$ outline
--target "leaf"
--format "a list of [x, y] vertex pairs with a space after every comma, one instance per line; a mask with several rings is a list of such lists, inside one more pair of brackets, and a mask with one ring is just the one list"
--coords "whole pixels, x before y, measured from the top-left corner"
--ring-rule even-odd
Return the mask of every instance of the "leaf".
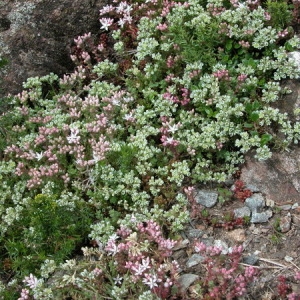
[[235, 43], [234, 46], [235, 49], [237, 49], [241, 48], [241, 45], [239, 43]]
[[261, 137], [261, 143], [260, 141], [261, 146], [264, 146], [265, 145], [272, 140], [273, 136], [272, 138], [272, 135], [268, 134], [263, 134]]
[[244, 123], [243, 126], [245, 128], [252, 128], [253, 126], [253, 124], [251, 123]]
[[228, 40], [225, 45], [226, 50], [230, 51], [232, 48], [232, 40]]
[[259, 118], [259, 114], [254, 112], [250, 114], [250, 119], [251, 121], [256, 122]]

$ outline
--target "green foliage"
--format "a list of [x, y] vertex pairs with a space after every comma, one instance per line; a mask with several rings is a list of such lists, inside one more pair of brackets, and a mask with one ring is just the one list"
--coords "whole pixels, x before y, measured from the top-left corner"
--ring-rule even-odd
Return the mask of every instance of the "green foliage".
[[227, 188], [223, 188], [221, 187], [217, 189], [218, 193], [218, 201], [222, 204], [223, 204], [231, 200], [233, 195], [232, 191], [231, 191]]
[[9, 260], [11, 265], [11, 269], [19, 274], [24, 275], [38, 271], [40, 264], [46, 259], [52, 258], [57, 262], [61, 262], [73, 254], [77, 247], [84, 242], [85, 238], [89, 231], [89, 226], [93, 212], [89, 206], [83, 202], [74, 203], [73, 207], [65, 207], [59, 200], [59, 196], [39, 194], [33, 198], [28, 200], [21, 213], [18, 219], [14, 222], [14, 226], [8, 229], [1, 240], [1, 246], [7, 250], [3, 254], [3, 259]]
[[270, 22], [273, 27], [280, 29], [284, 29], [291, 24], [292, 19], [292, 15], [291, 8], [287, 1], [283, 0], [268, 0], [266, 3], [267, 11], [271, 14], [271, 18]]

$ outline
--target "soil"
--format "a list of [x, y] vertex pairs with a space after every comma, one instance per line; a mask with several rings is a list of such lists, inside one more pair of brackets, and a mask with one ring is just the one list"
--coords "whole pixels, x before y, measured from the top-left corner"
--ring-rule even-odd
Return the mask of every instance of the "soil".
[[[293, 291], [300, 297], [300, 282], [297, 283], [294, 278], [295, 272], [300, 271], [300, 255], [299, 251], [300, 243], [300, 208], [294, 203], [300, 203], [295, 201], [289, 201], [282, 203], [273, 203], [272, 201], [267, 204], [274, 206], [266, 209], [272, 210], [273, 216], [265, 223], [232, 226], [234, 228], [228, 228], [225, 226], [217, 227], [208, 223], [208, 219], [201, 217], [191, 221], [189, 225], [182, 234], [181, 244], [187, 245], [174, 252], [174, 257], [179, 261], [182, 271], [180, 275], [185, 274], [192, 274], [199, 275], [202, 279], [204, 275], [203, 265], [200, 263], [190, 268], [186, 266], [188, 259], [195, 253], [192, 246], [195, 238], [188, 233], [192, 230], [205, 233], [202, 236], [195, 239], [199, 241], [209, 241], [212, 243], [216, 240], [220, 240], [226, 243], [230, 247], [237, 245], [242, 245], [244, 249], [243, 254], [244, 261], [241, 261], [241, 266], [253, 265], [259, 272], [255, 280], [247, 290], [247, 294], [237, 299], [261, 299], [265, 300], [278, 299], [284, 299], [279, 297], [277, 288], [279, 276], [285, 276], [290, 287], [289, 292]], [[206, 209], [211, 217], [210, 220], [214, 217], [221, 223], [226, 224], [225, 218], [237, 208], [243, 206], [242, 201], [232, 198], [222, 204], [218, 203], [215, 207]], [[186, 291], [186, 299], [200, 299], [193, 297], [193, 284]], [[200, 212], [203, 208], [199, 207]]]

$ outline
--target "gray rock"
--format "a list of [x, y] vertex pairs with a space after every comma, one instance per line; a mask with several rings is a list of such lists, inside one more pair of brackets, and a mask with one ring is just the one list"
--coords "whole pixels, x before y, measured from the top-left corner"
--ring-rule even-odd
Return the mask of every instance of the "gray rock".
[[187, 248], [188, 244], [189, 246], [189, 240], [187, 239], [185, 239], [181, 241], [176, 243], [176, 244], [173, 248], [172, 250], [175, 251], [180, 250], [186, 248]]
[[249, 189], [251, 192], [256, 193], [260, 192], [259, 188], [255, 185], [250, 183], [246, 185], [246, 189]]
[[214, 246], [217, 247], [218, 247], [222, 249], [221, 253], [225, 255], [226, 254], [227, 254], [229, 249], [227, 243], [221, 240], [215, 240], [214, 242]]
[[252, 213], [251, 222], [254, 223], [263, 223], [268, 222], [269, 218], [273, 217], [272, 216], [272, 211], [265, 211], [267, 212], [257, 213], [259, 212], [254, 212]]
[[[273, 152], [271, 158], [265, 161], [257, 161], [254, 157], [253, 151], [246, 155], [246, 162], [241, 170], [241, 179], [247, 187], [250, 184], [255, 185], [265, 197], [277, 203], [277, 205], [286, 202], [286, 199], [295, 202], [299, 202], [300, 198], [300, 147], [291, 145], [288, 153], [287, 151]], [[285, 95], [283, 100], [275, 104], [282, 107], [277, 107], [283, 112], [288, 112], [290, 120], [293, 120], [293, 110], [300, 107], [300, 104], [294, 105], [295, 101], [300, 101], [300, 91], [299, 82], [296, 82], [287, 86], [294, 92], [289, 95]]]
[[294, 51], [289, 53], [288, 54], [289, 58], [293, 59], [299, 71], [300, 69], [300, 52], [298, 51]]
[[291, 228], [291, 224], [292, 220], [291, 215], [289, 212], [286, 216], [280, 218], [279, 227], [282, 233], [284, 233], [288, 232]]
[[245, 205], [250, 208], [251, 211], [254, 212], [261, 212], [263, 207], [265, 206], [265, 200], [261, 193], [255, 193], [250, 197], [245, 200]]
[[292, 205], [290, 204], [284, 204], [286, 205], [281, 205], [277, 207], [280, 209], [286, 211], [290, 210], [292, 207]]
[[250, 217], [251, 213], [250, 208], [246, 206], [243, 207], [239, 208], [238, 208], [234, 210], [234, 216], [237, 218]]
[[193, 254], [188, 260], [186, 264], [187, 267], [189, 268], [194, 266], [204, 261], [205, 259], [206, 258], [198, 254]]
[[187, 235], [189, 239], [198, 239], [203, 236], [204, 232], [202, 230], [196, 229], [190, 229], [187, 231]]
[[210, 208], [214, 206], [217, 202], [218, 198], [218, 193], [214, 191], [204, 190], [198, 190], [197, 192], [196, 190], [195, 196], [196, 202], [208, 208]]
[[61, 75], [65, 73], [73, 71], [74, 65], [70, 58], [70, 54], [74, 38], [89, 32], [92, 33], [93, 38], [98, 39], [97, 35], [100, 33], [99, 10], [106, 4], [107, 0], [39, 0], [13, 1], [0, 1], [0, 55], [7, 59], [9, 63], [3, 74], [1, 75], [3, 90], [0, 90], [0, 96], [4, 95], [8, 93], [14, 94], [19, 93], [22, 89], [22, 84], [28, 77], [37, 76], [43, 76], [51, 72]]
[[194, 283], [199, 277], [198, 275], [187, 273], [189, 274], [184, 274], [179, 277], [178, 281], [181, 287], [182, 292], [183, 291], [188, 289], [190, 285]]
[[259, 258], [256, 255], [252, 254], [254, 255], [250, 255], [243, 258], [243, 262], [246, 264], [251, 265], [255, 265], [258, 261]]

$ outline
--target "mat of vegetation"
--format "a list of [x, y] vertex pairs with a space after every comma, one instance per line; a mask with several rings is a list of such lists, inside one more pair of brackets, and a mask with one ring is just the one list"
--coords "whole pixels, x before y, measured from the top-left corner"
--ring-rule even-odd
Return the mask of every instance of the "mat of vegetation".
[[[300, 124], [291, 122], [287, 116], [271, 105], [289, 91], [280, 87], [280, 80], [287, 78], [299, 78], [299, 69], [289, 53], [300, 48], [300, 40], [295, 36], [293, 27], [298, 21], [300, 3], [274, 2], [211, 0], [166, 1], [153, 0], [149, 1], [116, 1], [100, 10], [100, 32], [97, 38], [88, 33], [75, 39], [76, 45], [71, 57], [77, 66], [74, 72], [61, 78], [54, 74], [26, 80], [23, 93], [6, 100], [5, 112], [1, 115], [0, 212], [1, 297], [8, 299], [184, 299], [178, 282], [179, 264], [169, 259], [179, 234], [189, 220], [189, 196], [194, 186], [204, 182], [223, 182], [236, 172], [246, 153], [253, 148], [259, 161], [270, 158], [272, 146], [285, 148], [300, 138]], [[197, 242], [194, 251], [207, 253], [207, 278], [198, 279], [203, 299], [233, 299], [246, 293], [247, 284], [257, 275], [252, 267], [241, 268], [237, 265], [242, 249], [238, 247], [227, 257], [220, 257], [220, 249], [208, 248]], [[213, 269], [219, 280], [209, 281]]]

